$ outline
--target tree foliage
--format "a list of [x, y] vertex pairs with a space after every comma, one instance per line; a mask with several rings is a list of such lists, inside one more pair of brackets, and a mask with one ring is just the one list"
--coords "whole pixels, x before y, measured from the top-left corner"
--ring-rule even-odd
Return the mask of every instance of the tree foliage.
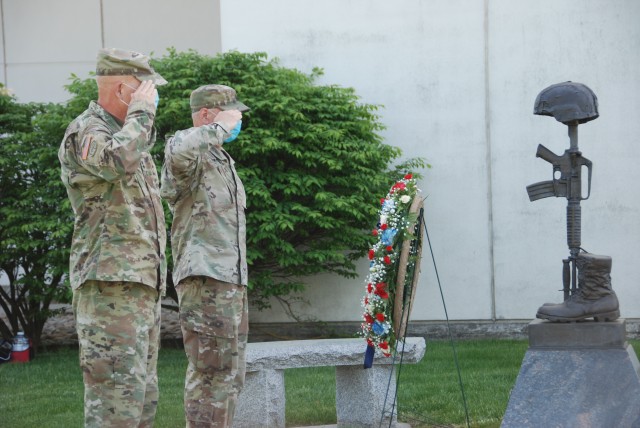
[[0, 287], [0, 307], [6, 315], [6, 320], [0, 320], [0, 334], [4, 337], [13, 337], [18, 330], [24, 330], [37, 348], [44, 324], [52, 313], [51, 304], [56, 301], [68, 301], [70, 293], [64, 282], [68, 261], [68, 248], [73, 226], [73, 220], [65, 190], [59, 178], [57, 151], [58, 142], [52, 141], [49, 135], [59, 133], [58, 122], [49, 120], [54, 115], [63, 111], [59, 106], [40, 104], [19, 104], [7, 91], [0, 89], [0, 268], [8, 283], [8, 287]]
[[247, 245], [251, 296], [254, 304], [266, 305], [270, 297], [285, 296], [304, 287], [304, 276], [327, 272], [349, 277], [355, 277], [355, 261], [363, 256], [372, 242], [365, 230], [369, 230], [379, 207], [379, 199], [404, 172], [425, 167], [422, 159], [413, 159], [394, 167], [393, 162], [401, 156], [401, 149], [383, 143], [379, 133], [383, 128], [376, 113], [378, 106], [360, 103], [354, 89], [331, 85], [316, 85], [321, 69], [315, 69], [309, 74], [283, 67], [263, 53], [250, 54], [231, 52], [213, 58], [192, 52], [169, 51], [165, 56], [153, 65], [169, 83], [160, 88], [161, 100], [156, 125], [161, 136], [192, 126], [188, 101], [190, 92], [201, 85], [213, 83], [224, 84], [236, 89], [239, 99], [253, 109], [243, 117], [243, 130], [238, 139], [225, 147], [236, 161], [236, 167], [247, 191]]
[[[315, 69], [309, 74], [284, 67], [263, 53], [230, 52], [213, 57], [170, 49], [165, 56], [153, 61], [155, 69], [170, 83], [159, 88], [160, 101], [156, 122], [158, 140], [152, 151], [157, 167], [161, 169], [166, 135], [192, 126], [189, 102], [190, 92], [203, 84], [218, 83], [235, 87], [240, 99], [253, 109], [243, 117], [243, 130], [238, 139], [225, 147], [236, 161], [236, 167], [247, 191], [247, 240], [250, 295], [254, 304], [264, 308], [272, 297], [281, 298], [304, 288], [304, 277], [329, 272], [348, 277], [355, 277], [355, 261], [364, 255], [372, 241], [368, 233], [379, 209], [379, 199], [399, 177], [409, 170], [416, 172], [425, 166], [423, 159], [410, 159], [397, 165], [402, 150], [383, 142], [379, 132], [383, 129], [376, 112], [379, 106], [361, 103], [353, 88], [316, 84], [323, 71]], [[98, 96], [94, 78], [81, 79], [74, 74], [67, 88], [72, 98], [65, 104], [19, 104], [6, 93], [0, 99], [0, 177], [2, 188], [0, 203], [0, 268], [26, 300], [24, 309], [16, 309], [17, 296], [0, 295], [4, 311], [12, 314], [23, 313], [10, 326], [0, 325], [0, 333], [6, 335], [9, 329], [17, 332], [19, 322], [33, 338], [38, 339], [52, 300], [68, 301], [69, 291], [63, 284], [68, 267], [68, 251], [73, 225], [72, 212], [59, 176], [57, 151], [67, 125]], [[167, 227], [170, 231], [171, 216], [165, 204]], [[170, 281], [169, 292], [175, 299], [175, 292]]]

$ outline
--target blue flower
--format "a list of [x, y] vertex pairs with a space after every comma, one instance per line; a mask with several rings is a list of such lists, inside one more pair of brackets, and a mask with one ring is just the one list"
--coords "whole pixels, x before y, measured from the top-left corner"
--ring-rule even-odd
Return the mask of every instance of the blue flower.
[[377, 335], [381, 335], [384, 334], [386, 329], [385, 328], [379, 321], [375, 321], [372, 326], [372, 328], [373, 332]]
[[393, 240], [395, 236], [397, 233], [397, 229], [393, 228], [388, 228], [382, 232], [381, 238], [381, 242], [386, 246], [391, 245], [393, 244]]
[[393, 210], [391, 209], [395, 208], [395, 201], [391, 199], [385, 199], [384, 203], [383, 204], [383, 210], [388, 211]]

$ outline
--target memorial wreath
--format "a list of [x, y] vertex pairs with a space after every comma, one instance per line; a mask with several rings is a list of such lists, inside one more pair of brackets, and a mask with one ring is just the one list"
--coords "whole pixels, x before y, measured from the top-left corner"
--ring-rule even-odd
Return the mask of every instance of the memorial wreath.
[[[404, 289], [404, 283], [410, 284], [413, 280], [412, 274], [405, 276], [407, 266], [401, 266], [401, 253], [405, 242], [415, 240], [415, 230], [418, 213], [411, 210], [417, 206], [420, 191], [413, 176], [409, 173], [393, 185], [384, 199], [382, 197], [378, 225], [371, 233], [378, 238], [369, 251], [368, 256], [370, 263], [369, 270], [366, 280], [366, 292], [362, 302], [364, 311], [360, 334], [366, 340], [369, 354], [378, 350], [386, 357], [391, 356], [399, 334], [399, 318], [406, 317], [394, 310], [397, 304], [396, 299], [403, 299], [403, 295], [397, 295], [398, 289]], [[403, 262], [413, 263], [414, 270], [417, 256], [413, 253], [408, 260], [403, 258]], [[398, 271], [402, 271], [400, 283], [398, 287]]]

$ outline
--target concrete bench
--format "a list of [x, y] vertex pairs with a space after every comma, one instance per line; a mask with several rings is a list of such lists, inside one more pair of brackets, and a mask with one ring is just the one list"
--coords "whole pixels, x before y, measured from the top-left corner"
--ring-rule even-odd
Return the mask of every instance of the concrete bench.
[[[271, 428], [285, 427], [285, 393], [284, 370], [290, 368], [329, 366], [336, 366], [336, 410], [338, 427], [378, 427], [384, 410], [386, 420], [382, 426], [396, 426], [396, 417], [389, 415], [396, 387], [395, 375], [391, 376], [394, 370], [393, 358], [376, 357], [372, 369], [363, 369], [363, 363], [366, 344], [363, 339], [323, 339], [319, 340], [307, 340], [249, 343], [247, 350], [247, 371], [245, 385], [240, 395], [233, 427], [246, 428], [266, 427]], [[424, 355], [426, 347], [424, 338], [406, 338], [401, 362], [409, 364], [418, 363]], [[386, 410], [384, 406], [388, 386], [389, 388]], [[400, 363], [400, 352], [397, 353], [396, 364]], [[399, 351], [403, 348], [400, 343]]]

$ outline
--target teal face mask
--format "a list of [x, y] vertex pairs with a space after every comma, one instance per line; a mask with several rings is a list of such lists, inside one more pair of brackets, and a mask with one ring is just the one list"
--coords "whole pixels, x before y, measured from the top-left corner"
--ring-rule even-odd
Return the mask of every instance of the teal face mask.
[[241, 130], [242, 121], [240, 120], [239, 120], [236, 125], [230, 132], [231, 135], [226, 139], [222, 142], [226, 143], [229, 143], [236, 139], [239, 134]]
[[157, 108], [159, 103], [159, 99], [160, 99], [159, 95], [156, 90], [155, 103], [155, 107]]

